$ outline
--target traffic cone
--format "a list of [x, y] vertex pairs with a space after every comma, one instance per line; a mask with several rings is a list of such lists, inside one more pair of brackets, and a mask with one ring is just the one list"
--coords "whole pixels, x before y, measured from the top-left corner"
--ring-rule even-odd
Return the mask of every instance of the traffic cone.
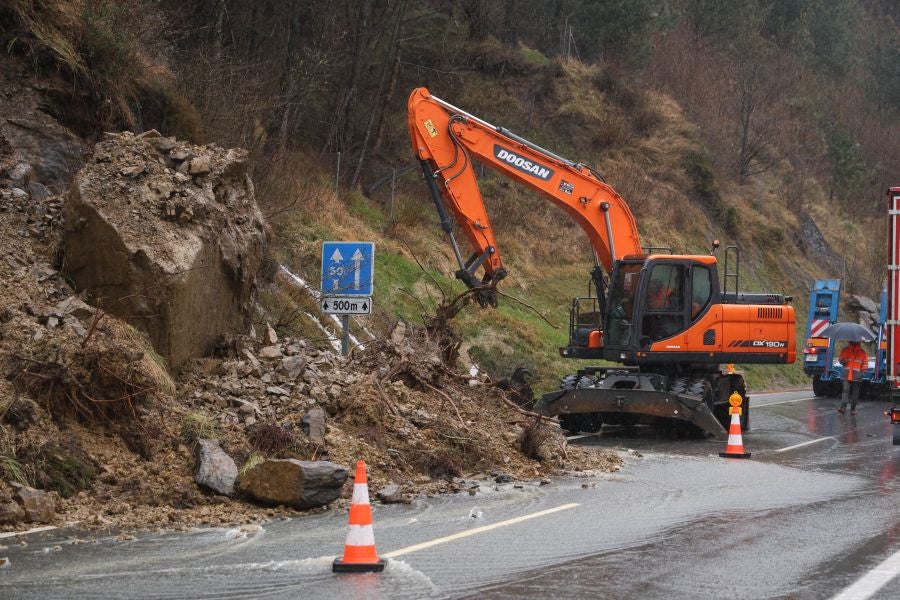
[[369, 502], [366, 469], [364, 460], [359, 460], [356, 467], [353, 492], [349, 516], [349, 528], [347, 533], [343, 557], [335, 559], [333, 563], [333, 572], [343, 573], [354, 572], [378, 572], [383, 571], [386, 562], [377, 556], [373, 533], [371, 509]]
[[729, 430], [729, 435], [725, 451], [719, 453], [719, 457], [738, 458], [749, 458], [752, 454], [744, 451], [742, 436], [740, 419], [742, 411], [741, 406], [743, 400], [738, 392], [733, 392], [729, 399], [731, 419]]

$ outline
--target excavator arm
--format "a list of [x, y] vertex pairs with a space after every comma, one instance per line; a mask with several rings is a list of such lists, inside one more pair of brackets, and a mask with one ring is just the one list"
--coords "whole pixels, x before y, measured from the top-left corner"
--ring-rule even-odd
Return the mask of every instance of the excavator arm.
[[[494, 126], [430, 94], [426, 88], [417, 88], [411, 93], [408, 103], [408, 122], [414, 151], [420, 161], [444, 230], [449, 235], [460, 268], [456, 275], [470, 287], [490, 289], [506, 275], [501, 256], [477, 181], [473, 159], [534, 190], [567, 212], [585, 231], [593, 248], [595, 263], [609, 273], [615, 261], [627, 255], [640, 254], [642, 250], [634, 217], [624, 200], [590, 167], [565, 159], [526, 140], [501, 127]], [[454, 236], [454, 221], [464, 234], [473, 253], [465, 260]], [[478, 298], [483, 302], [496, 303], [495, 296], [487, 295]], [[474, 274], [483, 267], [483, 274], [480, 280]], [[594, 279], [599, 284], [599, 272]]]

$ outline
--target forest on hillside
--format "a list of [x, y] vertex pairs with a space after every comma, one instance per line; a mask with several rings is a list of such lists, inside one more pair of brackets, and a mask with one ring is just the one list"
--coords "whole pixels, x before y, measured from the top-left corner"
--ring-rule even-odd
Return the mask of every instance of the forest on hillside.
[[[411, 173], [397, 181], [396, 199], [385, 183], [412, 163], [406, 123], [406, 99], [411, 89], [423, 85], [455, 104], [562, 154], [596, 165], [631, 204], [645, 241], [685, 249], [703, 248], [715, 236], [733, 240], [744, 248], [748, 283], [784, 290], [802, 299], [812, 278], [842, 276], [848, 290], [874, 295], [880, 287], [884, 260], [883, 227], [884, 189], [900, 182], [900, 4], [886, 0], [337, 0], [325, 4], [311, 0], [62, 0], [8, 0], [0, 8], [5, 53], [66, 82], [52, 90], [49, 112], [88, 141], [99, 139], [103, 131], [155, 129], [190, 140], [249, 148], [262, 206], [273, 224], [283, 260], [303, 267], [314, 263], [314, 247], [323, 236], [370, 228], [389, 253], [384, 266], [392, 285], [412, 289], [412, 254], [440, 276], [444, 256], [418, 230], [439, 234], [422, 203], [424, 189]], [[483, 187], [506, 218], [497, 224], [523, 277], [510, 283], [540, 306], [560, 306], [559, 298], [531, 298], [536, 289], [568, 292], [576, 288], [569, 271], [560, 281], [539, 279], [548, 265], [581, 266], [587, 252], [558, 252], [575, 246], [571, 223], [512, 190], [506, 181], [485, 177]], [[387, 321], [421, 311], [399, 294], [389, 299]], [[503, 313], [500, 323], [515, 330], [519, 314]], [[524, 346], [537, 346], [538, 330]]]
[[[806, 177], [821, 179], [829, 193], [860, 209], [860, 199], [892, 182], [892, 166], [898, 162], [897, 136], [891, 134], [900, 104], [900, 6], [888, 0], [467, 0], [338, 0], [327, 5], [311, 0], [242, 2], [234, 0], [53, 2], [12, 0], [2, 16], [5, 27], [26, 29], [6, 43], [7, 52], [21, 52], [65, 68], [80, 85], [85, 109], [102, 113], [82, 124], [86, 128], [161, 124], [185, 134], [248, 146], [269, 157], [291, 151], [342, 152], [350, 166], [343, 174], [350, 186], [360, 185], [375, 166], [406, 160], [401, 133], [390, 128], [410, 88], [426, 83], [450, 95], [473, 70], [498, 79], [533, 68], [515, 48], [533, 49], [534, 61], [564, 57], [607, 66], [613, 74], [673, 95], [699, 124], [719, 168], [729, 176], [746, 180], [786, 157], [803, 177], [793, 183], [792, 202], [801, 210]], [[597, 140], [598, 149], [623, 140]], [[541, 94], [539, 79], [530, 93]]]

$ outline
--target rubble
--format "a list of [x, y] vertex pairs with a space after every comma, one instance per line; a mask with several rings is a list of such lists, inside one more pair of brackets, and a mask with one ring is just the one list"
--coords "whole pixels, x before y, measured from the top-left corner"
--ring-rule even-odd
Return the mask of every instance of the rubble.
[[313, 406], [303, 417], [301, 422], [303, 431], [312, 443], [317, 445], [321, 445], [325, 443], [325, 435], [326, 431], [325, 424], [325, 413], [324, 409], [318, 406]]
[[376, 492], [376, 499], [385, 504], [400, 503], [405, 503], [410, 500], [402, 493], [402, 488], [398, 485], [393, 483], [389, 483]]

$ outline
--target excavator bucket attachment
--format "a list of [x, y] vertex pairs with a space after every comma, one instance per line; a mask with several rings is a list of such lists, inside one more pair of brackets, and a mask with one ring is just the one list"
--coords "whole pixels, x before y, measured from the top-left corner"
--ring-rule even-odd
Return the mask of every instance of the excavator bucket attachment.
[[656, 390], [652, 385], [647, 385], [642, 388], [623, 389], [596, 387], [590, 387], [544, 394], [537, 408], [540, 413], [547, 416], [556, 416], [562, 414], [597, 413], [614, 413], [662, 418], [688, 422], [696, 426], [710, 436], [723, 437], [727, 435], [726, 430], [701, 397]]

